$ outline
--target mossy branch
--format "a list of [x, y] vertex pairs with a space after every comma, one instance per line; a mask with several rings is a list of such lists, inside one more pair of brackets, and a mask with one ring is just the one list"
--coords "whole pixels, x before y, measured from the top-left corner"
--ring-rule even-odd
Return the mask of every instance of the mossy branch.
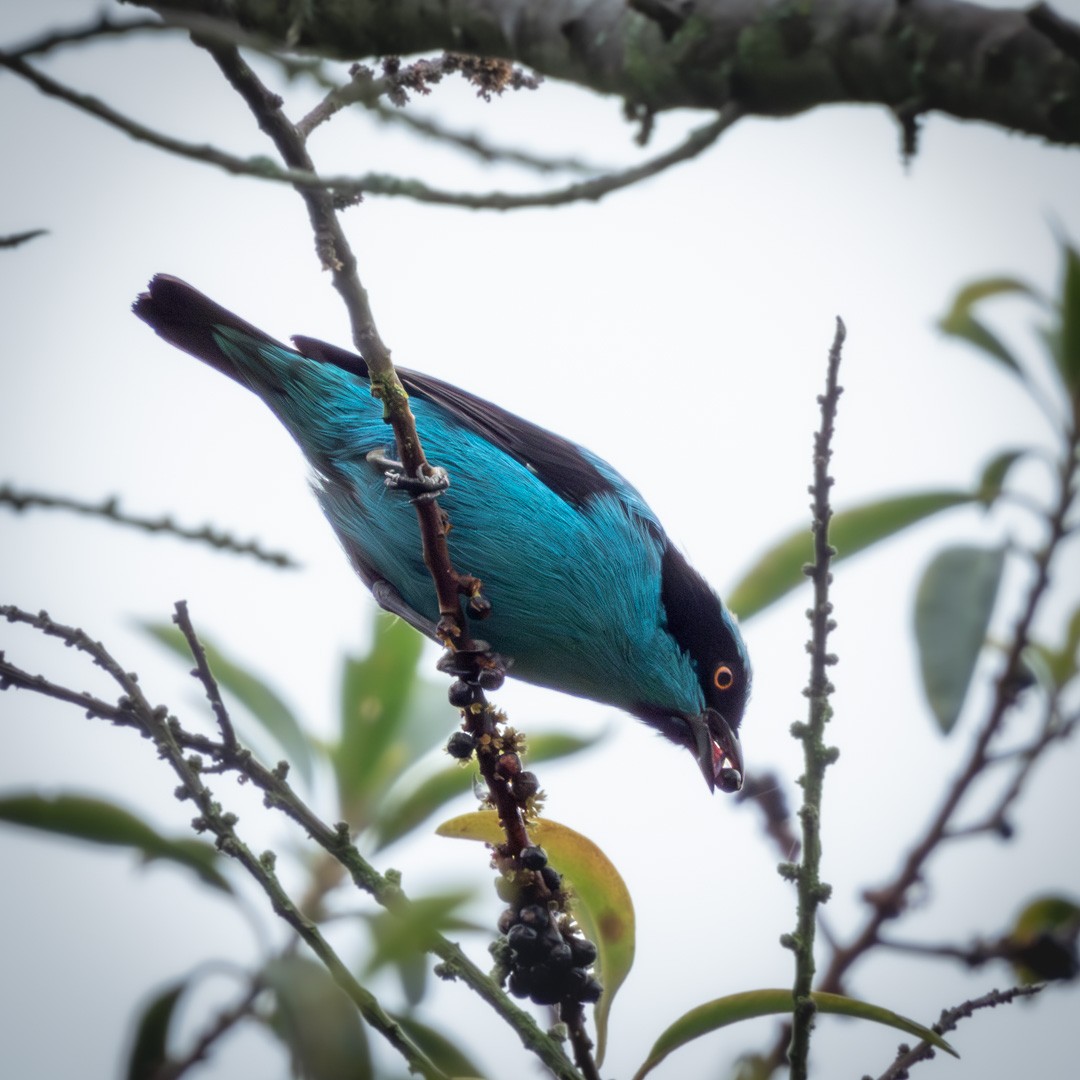
[[825, 727], [831, 716], [830, 695], [833, 689], [827, 671], [838, 659], [828, 652], [828, 638], [835, 626], [829, 594], [832, 558], [835, 553], [829, 542], [829, 525], [832, 514], [830, 495], [833, 480], [829, 473], [831, 446], [841, 388], [837, 380], [846, 328], [839, 318], [829, 356], [825, 392], [818, 398], [822, 421], [814, 439], [813, 480], [811, 487], [814, 561], [804, 569], [814, 585], [813, 604], [807, 613], [812, 629], [807, 648], [812, 658], [808, 688], [808, 721], [792, 725], [792, 734], [804, 744], [804, 771], [800, 779], [804, 794], [799, 814], [802, 830], [801, 862], [781, 865], [781, 874], [797, 882], [797, 929], [782, 940], [795, 953], [794, 1012], [789, 1054], [792, 1080], [807, 1080], [810, 1033], [816, 1008], [810, 995], [815, 973], [814, 946], [818, 906], [829, 898], [831, 887], [819, 878], [822, 850], [820, 821], [825, 768], [837, 760], [838, 750], [825, 744]]
[[[223, 853], [237, 859], [262, 887], [277, 914], [286, 920], [322, 961], [368, 1022], [388, 1039], [422, 1075], [442, 1079], [444, 1075], [415, 1048], [367, 990], [360, 986], [317, 928], [282, 887], [275, 874], [272, 852], [256, 856], [237, 835], [235, 817], [223, 809], [206, 785], [206, 776], [233, 771], [263, 791], [265, 805], [286, 815], [345, 868], [355, 884], [391, 912], [405, 912], [410, 902], [397, 881], [376, 871], [350, 840], [347, 824], [329, 825], [309, 808], [287, 781], [287, 764], [269, 770], [245, 748], [231, 741], [232, 726], [215, 707], [223, 737], [218, 739], [187, 730], [164, 706], [151, 706], [138, 681], [105, 648], [80, 629], [57, 623], [44, 611], [35, 615], [11, 606], [0, 606], [0, 618], [30, 626], [84, 653], [118, 685], [122, 695], [114, 702], [58, 684], [40, 675], [31, 675], [0, 653], [0, 689], [25, 689], [84, 709], [88, 717], [131, 728], [150, 738], [182, 783], [177, 798], [194, 801], [199, 811], [193, 825], [198, 831], [211, 831]], [[459, 945], [434, 932], [422, 945], [441, 960], [444, 977], [459, 979], [495, 1009], [558, 1080], [583, 1080], [556, 1040], [549, 1036], [461, 951]], [[201, 665], [194, 672], [212, 702], [221, 700], [212, 675]], [[177, 605], [176, 620], [188, 638], [195, 636], [183, 601]]]

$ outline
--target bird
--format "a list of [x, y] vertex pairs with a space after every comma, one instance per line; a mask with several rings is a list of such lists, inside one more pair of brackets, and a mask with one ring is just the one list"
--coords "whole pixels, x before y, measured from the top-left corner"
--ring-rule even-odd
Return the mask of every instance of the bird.
[[[744, 776], [739, 730], [751, 687], [751, 666], [738, 622], [721, 599], [674, 545], [639, 492], [605, 460], [564, 438], [433, 376], [398, 367], [425, 454], [449, 474], [450, 485], [438, 498], [451, 523], [447, 544], [456, 570], [481, 578], [489, 606], [482, 637], [509, 663], [509, 676], [616, 707], [643, 721], [694, 757], [710, 790], [738, 791]], [[408, 497], [387, 487], [387, 468], [400, 458], [381, 402], [371, 396], [367, 363], [357, 354], [311, 337], [294, 336], [289, 347], [248, 323], [177, 277], [158, 273], [134, 302], [132, 311], [166, 341], [233, 379], [262, 399], [295, 440], [312, 469], [314, 494], [356, 572], [382, 606], [435, 639], [439, 605], [423, 556], [416, 512]]]

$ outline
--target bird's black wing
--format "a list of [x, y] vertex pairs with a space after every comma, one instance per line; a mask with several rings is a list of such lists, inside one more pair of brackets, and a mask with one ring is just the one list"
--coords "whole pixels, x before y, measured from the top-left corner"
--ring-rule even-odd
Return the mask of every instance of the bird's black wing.
[[[616, 492], [615, 484], [573, 443], [494, 404], [434, 377], [403, 368], [398, 368], [399, 376], [408, 393], [439, 405], [450, 413], [463, 425], [484, 438], [534, 472], [541, 481], [562, 498], [576, 505], [581, 505], [594, 495]], [[307, 357], [336, 366], [364, 378], [368, 377], [367, 365], [359, 355], [312, 338], [296, 335], [293, 340], [298, 350]]]

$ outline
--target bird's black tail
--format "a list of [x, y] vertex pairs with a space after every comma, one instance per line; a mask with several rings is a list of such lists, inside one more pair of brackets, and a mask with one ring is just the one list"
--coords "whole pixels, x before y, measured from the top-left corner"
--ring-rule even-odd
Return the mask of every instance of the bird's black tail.
[[178, 278], [163, 274], [153, 276], [146, 292], [139, 294], [133, 305], [133, 312], [165, 340], [246, 386], [248, 382], [240, 377], [234, 364], [222, 351], [215, 336], [215, 331], [224, 328], [240, 332], [259, 344], [271, 345], [286, 351], [293, 351], [265, 333], [237, 316]]

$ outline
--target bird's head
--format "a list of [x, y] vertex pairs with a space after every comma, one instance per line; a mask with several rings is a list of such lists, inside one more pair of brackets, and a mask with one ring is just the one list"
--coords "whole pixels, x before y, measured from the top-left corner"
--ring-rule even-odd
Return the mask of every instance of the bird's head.
[[695, 712], [652, 705], [642, 706], [638, 713], [671, 740], [691, 751], [710, 788], [734, 793], [742, 787], [744, 767], [738, 732], [751, 689], [751, 669], [745, 645], [735, 619], [705, 581], [690, 567], [683, 556], [668, 543], [663, 556], [661, 597], [669, 633], [681, 651], [691, 659], [705, 708]]

